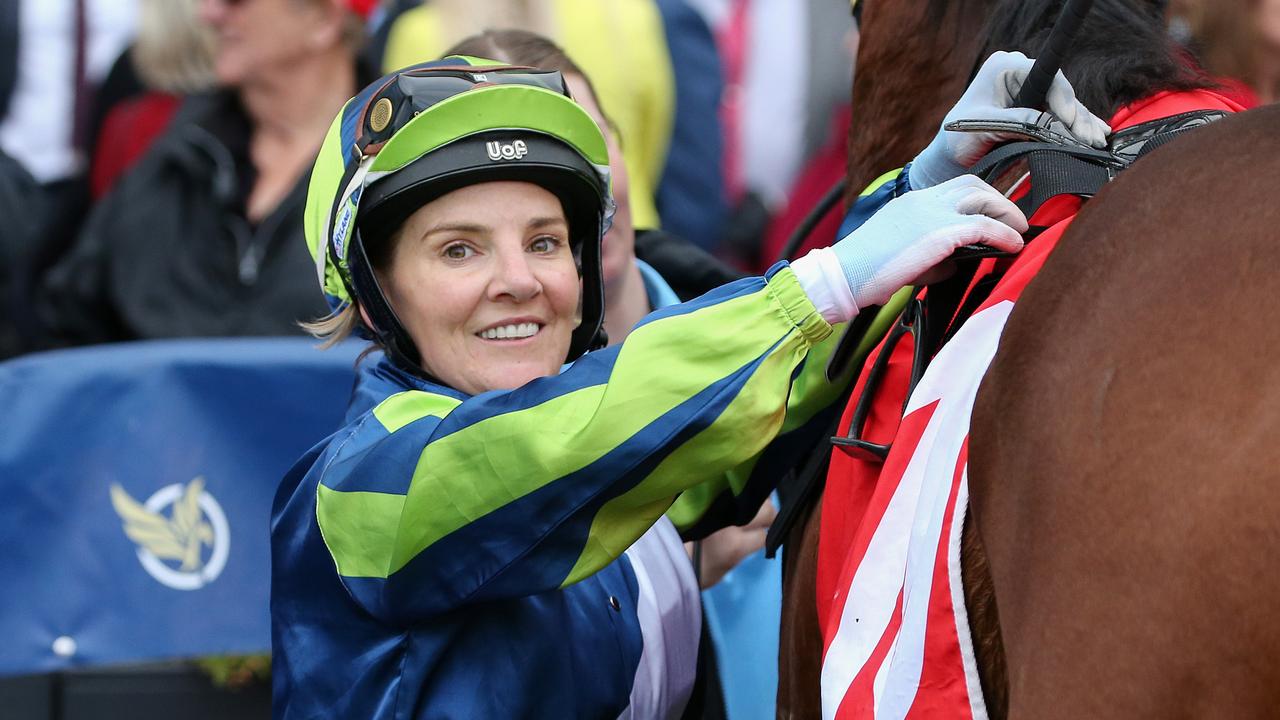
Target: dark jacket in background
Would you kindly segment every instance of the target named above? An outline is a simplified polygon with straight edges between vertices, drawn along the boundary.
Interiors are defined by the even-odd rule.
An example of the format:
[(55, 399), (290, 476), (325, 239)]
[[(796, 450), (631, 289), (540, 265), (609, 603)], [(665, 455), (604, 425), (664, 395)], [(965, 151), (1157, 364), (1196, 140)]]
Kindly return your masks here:
[(307, 181), (305, 175), (275, 210), (255, 227), (245, 218), (245, 202), (255, 177), (248, 153), (250, 122), (233, 94), (219, 93), (188, 98), (167, 130), (143, 158), (94, 209), (70, 252), (48, 274), (38, 304), (39, 316), (56, 345), (152, 338), (298, 334), (297, 320), (320, 318), (326, 311), (303, 235), (302, 217)]
[(19, 323), (29, 317), (27, 297), (28, 285), (25, 269), (47, 216), (45, 199), (36, 182), (20, 163), (0, 151), (0, 218), (4, 218), (4, 232), (0, 232), (0, 360), (23, 352), (27, 346), (25, 329)]
[(675, 104), (671, 139), (665, 165), (655, 197), (663, 229), (690, 240), (705, 250), (713, 252), (719, 249), (729, 208), (723, 181), (723, 140), (719, 114), (724, 80), (718, 51), (711, 31), (700, 14), (684, 0), (657, 0), (674, 72)]
[(636, 232), (635, 251), (637, 258), (651, 265), (671, 287), (683, 303), (716, 288), (745, 276), (745, 274), (729, 266), (692, 243), (673, 234), (654, 230), (645, 230)]

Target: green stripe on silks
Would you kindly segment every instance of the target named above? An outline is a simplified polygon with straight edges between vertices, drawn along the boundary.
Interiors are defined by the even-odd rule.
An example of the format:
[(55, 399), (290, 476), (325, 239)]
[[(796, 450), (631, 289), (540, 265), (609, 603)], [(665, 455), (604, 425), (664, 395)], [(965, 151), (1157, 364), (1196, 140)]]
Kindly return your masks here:
[[(490, 417), (430, 443), (419, 458), (407, 496), (385, 493), (335, 491), (322, 486), (318, 493), (317, 517), (341, 575), (356, 577), (389, 577), (431, 544), (475, 520), (593, 462), (690, 397), (759, 357), (747, 352), (732, 353), (726, 349), (766, 348), (785, 337), (795, 356), (803, 356), (801, 335), (817, 341), (831, 332), (829, 326), (816, 314), (791, 272), (784, 269), (761, 291), (651, 323), (637, 330), (620, 351), (610, 383), (579, 389), (526, 409)], [(375, 413), (391, 432), (425, 415), (443, 412), (457, 401), (425, 393), (408, 392), (389, 397)], [(648, 519), (631, 531), (637, 537), (670, 504), (670, 498), (692, 481), (663, 469), (660, 498), (638, 512)], [(667, 378), (686, 378), (686, 382), (659, 387), (653, 382), (655, 367)], [(789, 379), (793, 363), (768, 371)], [(720, 467), (746, 460), (749, 454), (740, 450)], [(674, 357), (668, 348), (678, 343), (683, 351)], [(766, 308), (771, 305), (777, 322), (771, 322)]]
[[(322, 483), (318, 485), (316, 506), (317, 522), (325, 542), (335, 560), (339, 574), (348, 577), (364, 577), (385, 578), (390, 574), (391, 554), (396, 531), (405, 501), (404, 494), (364, 491), (343, 491), (330, 488)], [(386, 398), (373, 411), (373, 415), (390, 434), (413, 422), (429, 416), (442, 418), (461, 402), (455, 398), (419, 391), (405, 391)]]
[(458, 399), (438, 394), (420, 391), (406, 391), (389, 396), (373, 409), (373, 414), (389, 433), (394, 433), (409, 424), (428, 416), (443, 418), (462, 402)]
[[(730, 352), (765, 348), (800, 325), (803, 333), (821, 340), (831, 329), (820, 317), (789, 270), (783, 270), (760, 291), (645, 325), (632, 334), (621, 348), (608, 384), (579, 389), (526, 409), (490, 417), (430, 443), (423, 452), (411, 483), (392, 551), (391, 573), (397, 571), (430, 545), (479, 518), (592, 463), (678, 405), (756, 358), (755, 352)], [(772, 307), (778, 322), (768, 322), (767, 307)], [(659, 371), (666, 382), (653, 382)]]
[[(788, 386), (786, 382), (803, 353), (802, 343), (797, 339), (782, 344), (769, 354), (728, 405), (712, 427), (702, 431), (666, 457), (640, 485), (605, 504), (592, 523), (587, 545), (565, 584), (577, 582), (605, 565), (637, 539), (668, 507), (674, 520), (679, 513), (670, 501), (679, 492), (682, 507), (685, 497), (695, 493), (699, 500), (699, 513), (728, 486), (736, 495), (750, 474), (736, 467), (745, 461), (752, 465), (784, 423)], [(726, 473), (723, 469), (713, 475), (698, 477), (704, 468), (721, 468), (735, 467)], [(640, 514), (647, 509), (653, 514)]]
[[(809, 352), (803, 368), (793, 384), (792, 395), (788, 400), (787, 415), (779, 434), (784, 434), (804, 425), (831, 402), (837, 400), (855, 378), (868, 354), (883, 338), (916, 290), (911, 287), (905, 287), (898, 291), (879, 311), (860, 342), (841, 377), (829, 382), (826, 376), (826, 367), (839, 342), (841, 333), (836, 332)], [(748, 480), (759, 455), (722, 477), (693, 487), (681, 494), (667, 512), (668, 517), (682, 531), (697, 523), (721, 494), (726, 491), (740, 493)]]
[[(563, 584), (568, 585), (587, 577), (617, 557), (650, 527), (671, 505), (672, 496), (684, 491), (680, 499), (692, 492), (716, 496), (728, 485), (738, 493), (748, 479), (751, 465), (780, 431), (792, 423), (787, 406), (793, 401), (806, 412), (816, 412), (802, 393), (814, 387), (799, 388), (790, 381), (796, 368), (816, 344), (833, 336), (829, 325), (817, 313), (789, 269), (776, 274), (769, 286), (782, 312), (792, 326), (777, 342), (712, 425), (673, 451), (635, 488), (606, 503), (593, 521), (584, 551)], [(761, 331), (751, 315), (737, 318), (735, 335)], [(761, 333), (760, 341), (765, 344), (771, 336)], [(714, 342), (708, 349), (715, 354)]]
[[(854, 373), (847, 371), (833, 382), (827, 380), (826, 367), (839, 342), (841, 325), (829, 337), (813, 348), (803, 360), (802, 368), (791, 385), (785, 418), (777, 434), (783, 435), (804, 426), (817, 414), (839, 398)], [(687, 529), (699, 521), (717, 498), (726, 490), (736, 495), (743, 490), (761, 454), (757, 453), (748, 461), (724, 476), (693, 487), (681, 494), (667, 514), (679, 530)], [(750, 428), (743, 435), (757, 435), (763, 428)]]
[(404, 506), (405, 496), (397, 493), (365, 492), (342, 492), (319, 484), (317, 490), (317, 522), (325, 543), (334, 559), (339, 574), (346, 577), (361, 577), (384, 578), (390, 574), (390, 549), (394, 543), (397, 525)]
[(885, 173), (874, 180), (862, 191), (859, 194), (859, 198), (869, 196), (878, 190), (884, 185), (898, 178), (901, 174), (903, 168), (899, 168)]

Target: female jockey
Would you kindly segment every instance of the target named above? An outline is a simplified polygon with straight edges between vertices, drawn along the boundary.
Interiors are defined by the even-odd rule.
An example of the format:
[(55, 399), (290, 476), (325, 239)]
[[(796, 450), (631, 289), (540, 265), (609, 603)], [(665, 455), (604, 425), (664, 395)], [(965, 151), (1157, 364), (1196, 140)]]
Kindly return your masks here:
[(825, 372), (839, 326), (971, 242), (1016, 252), (1026, 220), (1013, 204), (975, 178), (961, 178), (893, 200), (856, 232), (832, 247), (648, 316), (622, 344), (602, 350), (601, 244), (611, 211), (606, 143), (594, 120), (569, 98), (560, 74), (455, 56), (390, 74), (350, 100), (332, 124), (310, 178), (305, 229), (322, 287), (335, 313), (313, 327), (331, 340), (359, 330), (384, 349), (353, 403), (348, 424), (301, 459), (281, 484), (272, 513), (275, 717), (678, 717), (692, 686), (697, 591), (679, 540), (668, 524), (649, 530), (667, 510), (680, 527), (748, 520), (808, 434), (821, 430), (846, 377), (830, 383)]

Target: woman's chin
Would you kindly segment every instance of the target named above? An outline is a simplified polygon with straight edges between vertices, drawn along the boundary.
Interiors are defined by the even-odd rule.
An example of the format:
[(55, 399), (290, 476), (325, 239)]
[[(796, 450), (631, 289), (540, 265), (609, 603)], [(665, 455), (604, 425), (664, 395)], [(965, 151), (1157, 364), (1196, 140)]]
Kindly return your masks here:
[(522, 386), (537, 379), (557, 374), (560, 368), (559, 364), (528, 362), (521, 363), (499, 364), (487, 368), (481, 383), (486, 391), (491, 390), (511, 390)]
[(474, 359), (478, 382), (485, 390), (510, 390), (521, 386), (536, 379), (558, 374), (567, 353), (567, 348), (554, 350), (540, 343), (536, 344), (519, 343), (522, 347), (500, 345), (488, 347)]

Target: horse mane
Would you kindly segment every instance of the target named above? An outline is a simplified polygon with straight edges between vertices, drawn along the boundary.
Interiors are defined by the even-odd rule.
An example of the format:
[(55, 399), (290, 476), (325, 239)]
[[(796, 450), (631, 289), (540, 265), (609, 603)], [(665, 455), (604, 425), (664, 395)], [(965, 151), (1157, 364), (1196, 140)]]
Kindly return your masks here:
[[(997, 50), (1019, 50), (1032, 57), (1038, 53), (1062, 9), (1065, 0), (863, 0), (862, 35), (852, 90), (854, 121), (850, 130), (846, 198), (850, 202), (866, 185), (886, 170), (904, 165), (934, 136), (945, 112), (961, 94), (982, 60)], [(1083, 103), (1102, 118), (1110, 118), (1118, 108), (1161, 91), (1213, 87), (1213, 83), (1198, 71), (1188, 55), (1167, 36), (1163, 20), (1163, 0), (1096, 0), (1063, 69)]]
[[(1163, 13), (1163, 2), (1159, 0), (1096, 0), (1062, 68), (1081, 101), (1094, 113), (1106, 119), (1121, 107), (1164, 90), (1187, 90), (1214, 86), (1196, 67), (1188, 54), (1174, 43), (1166, 31)], [(985, 35), (987, 39), (979, 57), (985, 57), (998, 50), (1017, 50), (1034, 57), (1042, 47), (1061, 11), (1065, 0), (996, 0)], [(945, 4), (946, 0), (930, 0), (931, 4)]]
[(854, 118), (850, 131), (847, 197), (850, 201), (872, 180), (889, 168), (899, 167), (909, 161), (933, 137), (947, 108), (959, 97), (969, 79), (984, 37), (983, 27), (995, 1), (991, 0), (863, 0), (862, 35), (853, 82), (852, 99)]

